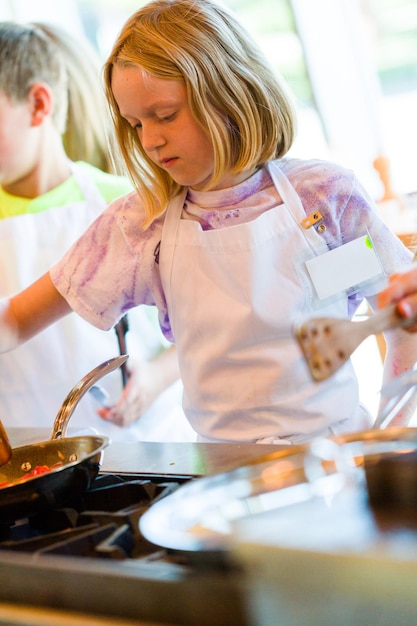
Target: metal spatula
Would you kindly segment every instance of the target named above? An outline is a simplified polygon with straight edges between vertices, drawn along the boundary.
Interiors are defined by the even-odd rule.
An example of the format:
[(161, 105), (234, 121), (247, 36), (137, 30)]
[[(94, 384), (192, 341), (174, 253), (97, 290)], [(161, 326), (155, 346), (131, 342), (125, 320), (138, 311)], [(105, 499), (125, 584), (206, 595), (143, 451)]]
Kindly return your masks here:
[(305, 322), (295, 329), (295, 334), (305, 356), (312, 378), (317, 381), (325, 380), (335, 373), (350, 357), (359, 345), (369, 336), (394, 328), (410, 326), (415, 323), (415, 319), (404, 319), (397, 312), (396, 305), (392, 305), (375, 313), (364, 321), (351, 321), (346, 319), (330, 318), (313, 318)]

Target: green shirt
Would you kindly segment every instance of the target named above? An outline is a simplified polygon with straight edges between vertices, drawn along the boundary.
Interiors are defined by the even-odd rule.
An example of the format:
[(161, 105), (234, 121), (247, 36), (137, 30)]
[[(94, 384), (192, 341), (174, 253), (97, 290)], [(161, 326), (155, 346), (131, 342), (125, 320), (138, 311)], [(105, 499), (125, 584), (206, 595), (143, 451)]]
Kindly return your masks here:
[[(33, 199), (10, 195), (0, 187), (0, 219), (7, 218), (24, 214), (37, 213), (53, 208), (62, 206), (78, 202), (84, 199), (82, 192), (75, 178), (71, 175), (65, 182), (44, 194)], [(109, 203), (116, 198), (132, 191), (132, 186), (127, 178), (106, 173), (87, 163), (78, 161), (77, 165), (85, 170), (88, 174), (107, 203)]]

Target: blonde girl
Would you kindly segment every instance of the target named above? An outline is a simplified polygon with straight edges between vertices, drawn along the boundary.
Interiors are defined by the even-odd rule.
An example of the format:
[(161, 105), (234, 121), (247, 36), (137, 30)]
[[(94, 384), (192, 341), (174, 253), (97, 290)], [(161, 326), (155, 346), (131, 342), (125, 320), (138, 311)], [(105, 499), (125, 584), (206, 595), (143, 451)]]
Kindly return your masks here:
[[(288, 157), (295, 131), (295, 113), (283, 81), (275, 75), (257, 45), (229, 11), (212, 0), (154, 0), (135, 13), (123, 28), (104, 67), (105, 84), (120, 151), (136, 191), (114, 202), (55, 266), (34, 285), (3, 304), (0, 349), (8, 350), (43, 327), (73, 310), (99, 328), (108, 329), (128, 310), (140, 304), (156, 306), (163, 335), (176, 344), (184, 387), (183, 408), (200, 441), (272, 443), (290, 445), (314, 438), (368, 428), (374, 416), (359, 402), (358, 381), (350, 361), (329, 380), (314, 384), (293, 334), (293, 325), (304, 317), (313, 315), (351, 316), (364, 298), (372, 305), (388, 274), (409, 265), (411, 254), (379, 218), (373, 202), (351, 171), (332, 163)], [(417, 347), (417, 339), (400, 330), (390, 333), (383, 377), (387, 380), (411, 367)], [(355, 257), (364, 251), (371, 250), (372, 271)], [(350, 277), (342, 287), (332, 274)], [(310, 271), (312, 259), (320, 264), (317, 275)], [(414, 409), (410, 405), (402, 417), (406, 422)], [(334, 250), (343, 248), (343, 255), (334, 260)], [(351, 267), (358, 269), (352, 280)]]

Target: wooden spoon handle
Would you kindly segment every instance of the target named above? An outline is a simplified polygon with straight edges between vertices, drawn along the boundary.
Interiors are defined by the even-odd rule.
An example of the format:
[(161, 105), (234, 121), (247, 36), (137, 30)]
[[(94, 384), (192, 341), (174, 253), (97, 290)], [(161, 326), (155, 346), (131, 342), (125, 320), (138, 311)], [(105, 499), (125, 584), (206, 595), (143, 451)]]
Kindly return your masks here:
[(361, 324), (365, 325), (369, 335), (383, 332), (390, 329), (411, 326), (417, 321), (416, 317), (411, 318), (403, 318), (398, 312), (396, 303), (377, 311)]

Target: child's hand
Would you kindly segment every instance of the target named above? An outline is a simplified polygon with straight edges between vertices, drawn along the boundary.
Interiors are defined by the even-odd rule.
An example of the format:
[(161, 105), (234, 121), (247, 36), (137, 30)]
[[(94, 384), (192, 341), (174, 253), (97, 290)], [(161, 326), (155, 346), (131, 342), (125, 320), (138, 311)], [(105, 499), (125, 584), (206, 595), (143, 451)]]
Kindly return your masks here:
[(98, 409), (97, 412), (102, 419), (112, 422), (122, 427), (131, 424), (141, 417), (144, 412), (148, 409), (159, 393), (159, 388), (155, 389), (151, 375), (152, 369), (148, 363), (144, 362), (136, 365), (135, 369), (129, 371), (129, 379), (118, 401), (115, 405)]
[(171, 346), (161, 352), (150, 361), (134, 363), (129, 357), (129, 376), (127, 384), (120, 397), (119, 401), (114, 406), (99, 409), (98, 414), (104, 419), (120, 426), (129, 425), (141, 417), (149, 408), (159, 395), (179, 378), (179, 371), (175, 348)]
[(417, 332), (417, 267), (402, 274), (395, 274), (390, 277), (388, 287), (379, 294), (377, 299), (378, 307), (383, 308), (391, 304), (396, 303), (398, 312), (404, 318), (409, 319), (416, 318), (416, 323), (406, 328), (408, 332)]

